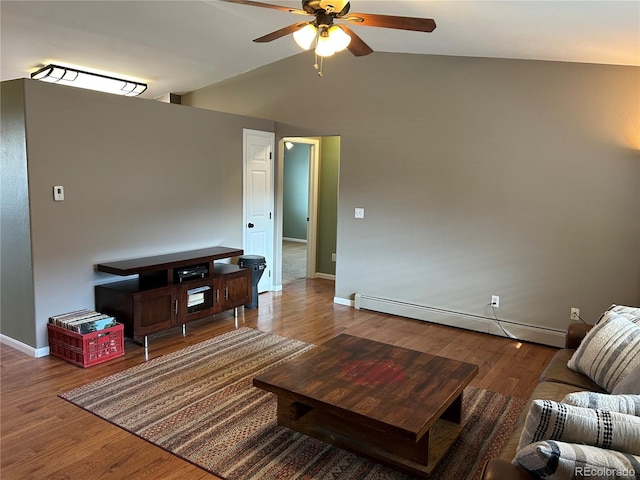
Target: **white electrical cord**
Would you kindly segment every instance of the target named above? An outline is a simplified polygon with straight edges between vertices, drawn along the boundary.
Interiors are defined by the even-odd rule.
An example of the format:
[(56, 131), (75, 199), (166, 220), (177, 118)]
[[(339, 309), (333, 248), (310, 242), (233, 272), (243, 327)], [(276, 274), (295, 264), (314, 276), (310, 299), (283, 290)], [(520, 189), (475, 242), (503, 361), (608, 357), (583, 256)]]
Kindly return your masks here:
[(494, 318), (496, 323), (502, 331), (508, 338), (515, 339), (517, 340), (517, 338), (508, 332), (502, 325), (500, 321), (497, 317), (495, 306), (495, 304), (491, 303), (492, 304), (488, 304), (492, 307)]

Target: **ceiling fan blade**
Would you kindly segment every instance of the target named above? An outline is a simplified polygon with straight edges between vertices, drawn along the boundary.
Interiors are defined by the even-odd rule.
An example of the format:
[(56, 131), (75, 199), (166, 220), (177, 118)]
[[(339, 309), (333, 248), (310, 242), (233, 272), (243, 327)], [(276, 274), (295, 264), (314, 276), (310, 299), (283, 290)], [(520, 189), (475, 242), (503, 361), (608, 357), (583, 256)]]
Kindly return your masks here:
[(341, 18), (357, 25), (407, 30), (414, 31), (429, 32), (433, 31), (436, 27), (435, 21), (432, 19), (385, 15), (357, 13), (351, 13)]
[(309, 15), (306, 11), (299, 9), (277, 5), (264, 3), (250, 0), (219, 0), (225, 2), (253, 6), (273, 9), (287, 12), (296, 14)]
[(374, 51), (352, 30), (348, 26), (344, 25), (339, 26), (351, 37), (351, 41), (347, 48), (355, 56), (364, 56), (369, 54)]
[(287, 35), (293, 33), (298, 30), (307, 25), (310, 22), (300, 22), (287, 26), (263, 36), (255, 39), (252, 41), (259, 43), (263, 43), (270, 42), (277, 39)]

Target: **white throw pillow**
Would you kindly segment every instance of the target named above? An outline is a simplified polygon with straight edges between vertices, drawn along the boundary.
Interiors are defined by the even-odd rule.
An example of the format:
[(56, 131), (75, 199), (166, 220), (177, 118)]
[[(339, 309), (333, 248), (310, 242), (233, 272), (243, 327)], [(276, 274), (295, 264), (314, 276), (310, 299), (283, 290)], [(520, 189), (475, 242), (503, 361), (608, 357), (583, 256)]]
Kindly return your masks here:
[(545, 441), (531, 444), (518, 451), (512, 463), (520, 466), (533, 473), (536, 478), (542, 478), (552, 480), (572, 480), (576, 478), (592, 478), (601, 480), (620, 479), (636, 480), (640, 457), (597, 447), (552, 441)]
[[(565, 396), (562, 403), (585, 408), (589, 408), (607, 410), (631, 415), (640, 416), (640, 395), (630, 394), (607, 394), (595, 392), (574, 392)], [(630, 374), (618, 386), (631, 376)]]
[(534, 400), (527, 415), (520, 439), (518, 450), (529, 444), (547, 440), (555, 440), (573, 443), (579, 443), (623, 452), (635, 455), (640, 455), (640, 417), (604, 410), (579, 407), (549, 400)]
[(640, 326), (613, 312), (607, 312), (602, 320), (589, 331), (567, 364), (568, 368), (586, 375), (597, 384), (610, 393), (633, 369), (640, 365)]
[(622, 316), (635, 323), (640, 325), (640, 308), (636, 307), (626, 306), (613, 304), (602, 314), (596, 323), (600, 322), (608, 312), (612, 312)]

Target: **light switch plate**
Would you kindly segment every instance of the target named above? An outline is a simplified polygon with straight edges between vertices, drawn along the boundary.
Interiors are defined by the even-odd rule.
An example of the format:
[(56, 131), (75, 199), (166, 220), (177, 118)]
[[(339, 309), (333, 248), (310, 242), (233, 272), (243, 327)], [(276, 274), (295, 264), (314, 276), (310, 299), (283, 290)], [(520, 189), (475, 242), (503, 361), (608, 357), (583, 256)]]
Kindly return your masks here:
[(53, 193), (54, 201), (63, 201), (64, 199), (64, 187), (62, 186), (54, 186), (53, 189)]
[(355, 218), (358, 219), (364, 219), (365, 213), (365, 212), (364, 208), (355, 208)]

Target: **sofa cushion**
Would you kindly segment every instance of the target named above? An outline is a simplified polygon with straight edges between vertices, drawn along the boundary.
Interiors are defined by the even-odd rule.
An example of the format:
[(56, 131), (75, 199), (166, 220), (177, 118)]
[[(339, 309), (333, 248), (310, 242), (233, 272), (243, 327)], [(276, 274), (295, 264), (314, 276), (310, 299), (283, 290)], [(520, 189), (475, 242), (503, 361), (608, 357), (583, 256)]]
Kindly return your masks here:
[(600, 392), (606, 392), (602, 388), (585, 375), (568, 368), (567, 364), (575, 352), (575, 350), (565, 349), (561, 349), (556, 352), (542, 374), (540, 380), (541, 382), (546, 381), (572, 385), (584, 390)]
[(607, 312), (604, 318), (589, 331), (580, 345), (567, 364), (570, 369), (583, 373), (608, 392), (612, 391), (619, 382), (637, 366), (640, 365), (640, 326), (612, 312)]
[(562, 403), (585, 408), (603, 409), (631, 415), (640, 416), (640, 395), (612, 395), (593, 392), (575, 392), (567, 395), (562, 399)]
[(516, 454), (520, 438), (530, 406), (534, 399), (548, 399), (558, 401), (562, 400), (567, 394), (574, 392), (581, 391), (580, 388), (572, 385), (550, 382), (542, 382), (535, 387), (519, 418), (513, 433), (502, 449), (498, 458), (506, 461), (511, 462)]
[(612, 392), (614, 394), (631, 394), (640, 395), (640, 365), (635, 368), (620, 382), (615, 387)]
[(640, 456), (640, 417), (606, 410), (580, 407), (550, 400), (534, 400), (530, 407), (520, 439), (518, 450), (531, 443), (546, 440), (556, 440), (574, 443), (578, 443), (616, 450)]
[(592, 446), (574, 444), (550, 440), (529, 444), (517, 453), (513, 463), (521, 466), (532, 473), (537, 478), (560, 480), (579, 478), (597, 478), (601, 480), (614, 479), (637, 479), (636, 473), (640, 465), (640, 457), (624, 453)]

